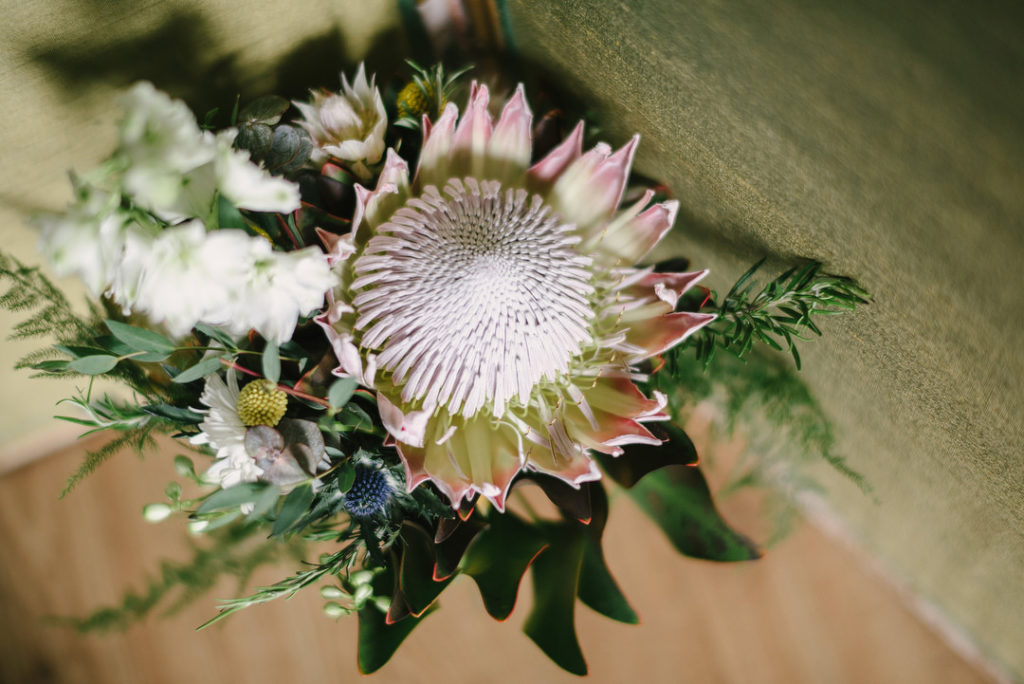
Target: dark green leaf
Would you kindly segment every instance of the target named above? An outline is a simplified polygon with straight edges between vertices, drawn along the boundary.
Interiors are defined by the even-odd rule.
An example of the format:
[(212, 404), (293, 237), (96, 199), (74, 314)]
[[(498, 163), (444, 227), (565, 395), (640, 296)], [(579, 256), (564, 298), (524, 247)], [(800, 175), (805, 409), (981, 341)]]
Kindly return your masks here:
[[(370, 601), (359, 612), (358, 665), (360, 672), (367, 674), (374, 672), (386, 664), (403, 641), (420, 623), (423, 619), (437, 608), (436, 604), (432, 605), (421, 617), (408, 616), (397, 622), (389, 623), (385, 615)], [(374, 579), (373, 586), (375, 595), (386, 596), (390, 585), (394, 583), (392, 571), (378, 574)]]
[(514, 608), (521, 578), (534, 559), (547, 547), (547, 541), (537, 529), (527, 525), (513, 515), (495, 513), (490, 516), (488, 527), (477, 535), (467, 549), (460, 565), (461, 570), (476, 581), (487, 611), (494, 619), (505, 620)]
[(69, 361), (65, 360), (48, 360), (40, 362), (31, 365), (31, 368), (37, 370), (50, 373), (63, 372), (68, 370)]
[(217, 196), (218, 226), (222, 229), (230, 228), (243, 229), (247, 227), (246, 221), (236, 206), (229, 200), (222, 195)]
[(436, 599), (451, 580), (451, 576), (435, 582), (435, 557), (432, 538), (424, 529), (413, 523), (406, 521), (402, 527), (401, 537), (403, 544), (399, 575), (400, 579), (399, 585), (412, 616), (421, 616)]
[(312, 151), (312, 142), (304, 130), (286, 125), (281, 125), (274, 129), (271, 147), (265, 158), (266, 166), (271, 172), (284, 173), (295, 171), (302, 167), (309, 158)]
[(345, 464), (338, 469), (335, 473), (335, 478), (337, 486), (339, 492), (346, 493), (350, 490), (354, 483), (356, 475), (355, 469), (349, 464)]
[(679, 552), (690, 557), (719, 561), (741, 561), (757, 559), (762, 555), (754, 543), (728, 526), (715, 507), (709, 488), (699, 468), (688, 466), (670, 466), (648, 474), (628, 490), (633, 499), (662, 529)]
[(113, 369), (119, 360), (115, 357), (106, 355), (93, 355), (79, 358), (73, 360), (68, 363), (68, 369), (80, 373), (88, 375), (97, 375), (105, 373)]
[(665, 431), (668, 441), (660, 445), (632, 444), (623, 447), (624, 452), (619, 458), (596, 453), (597, 459), (603, 470), (623, 487), (631, 487), (648, 473), (668, 465), (696, 465), (699, 460), (696, 449), (686, 433), (680, 428), (670, 423), (660, 423), (653, 429)]
[(176, 348), (174, 344), (165, 337), (155, 332), (112, 320), (106, 320), (105, 324), (114, 336), (128, 346), (136, 350), (168, 355), (174, 352)]
[(587, 667), (576, 636), (574, 613), (585, 540), (577, 525), (574, 529), (564, 525), (554, 531), (550, 548), (536, 560), (532, 568), (534, 599), (533, 608), (522, 629), (557, 665), (574, 674), (583, 675), (587, 674)]
[(357, 381), (353, 378), (342, 378), (335, 381), (331, 386), (328, 392), (328, 400), (332, 408), (337, 409), (342, 407), (348, 402), (358, 385)]
[(439, 522), (439, 536), (442, 531), (442, 527), (451, 527), (440, 540), (435, 535), (435, 547), (436, 563), (433, 575), (438, 578), (447, 578), (455, 573), (463, 556), (469, 545), (480, 531), (484, 529), (484, 525), (472, 517), (466, 521), (461, 521), (457, 518), (443, 519)]
[(314, 497), (311, 484), (304, 484), (295, 488), (286, 496), (273, 526), (271, 536), (280, 536), (290, 529), (299, 518), (308, 511)]
[(195, 325), (195, 329), (213, 340), (219, 342), (228, 349), (236, 349), (237, 347), (234, 340), (226, 333), (218, 328), (201, 323)]
[(585, 543), (580, 573), (578, 595), (581, 601), (594, 610), (612, 619), (629, 624), (639, 624), (639, 617), (630, 605), (608, 569), (599, 543), (589, 538)]
[(141, 407), (143, 411), (151, 415), (169, 420), (175, 423), (197, 424), (203, 421), (204, 415), (186, 408), (179, 407), (164, 403), (155, 403), (147, 405)]
[(263, 351), (261, 360), (263, 373), (266, 379), (276, 384), (279, 382), (281, 369), (279, 351), (277, 343), (273, 341), (267, 341), (266, 347)]
[(191, 367), (181, 372), (172, 379), (174, 383), (181, 384), (191, 382), (202, 378), (220, 369), (222, 365), (220, 357), (212, 357), (203, 360)]

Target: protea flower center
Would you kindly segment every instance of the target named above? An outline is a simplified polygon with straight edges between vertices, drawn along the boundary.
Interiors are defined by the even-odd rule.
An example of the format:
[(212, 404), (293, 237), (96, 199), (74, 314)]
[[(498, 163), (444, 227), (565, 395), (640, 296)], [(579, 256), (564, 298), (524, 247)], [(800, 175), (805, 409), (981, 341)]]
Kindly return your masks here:
[(521, 189), (502, 188), (498, 181), (450, 180), (441, 195), (432, 185), (381, 225), (354, 266), (357, 279), (353, 282), (356, 328), (362, 330), (362, 347), (377, 350), (379, 367), (389, 371), (405, 402), (416, 402), (429, 411), (446, 405), (449, 413), (471, 417), (486, 406), (499, 418), (511, 400), (526, 404), (535, 385), (543, 379), (555, 380), (591, 337), (591, 259), (576, 252), (575, 226), (562, 221), (539, 197)]
[(509, 99), (496, 123), (488, 112), (489, 90), (474, 83), (464, 115), (450, 102), (436, 121), (423, 120), (424, 137), (415, 174), (394, 150), (389, 150), (374, 190), (356, 186), (357, 202), (350, 234), (320, 232), (340, 285), (328, 293), (329, 306), (316, 320), (324, 328), (338, 361), (337, 376), (351, 377), (375, 392), (380, 418), (403, 463), (408, 491), (429, 480), (457, 507), (478, 493), (502, 509), (516, 474), (525, 469), (557, 477), (575, 487), (601, 476), (591, 452), (619, 456), (627, 444), (661, 444), (643, 423), (667, 419), (665, 395), (646, 396), (634, 382), (646, 378), (638, 364), (676, 344), (714, 318), (706, 314), (674, 311), (677, 299), (706, 273), (659, 273), (634, 266), (670, 229), (679, 205), (673, 201), (652, 204), (653, 190), (621, 208), (637, 137), (616, 151), (601, 142), (584, 154), (582, 125), (532, 166), (532, 117), (521, 86)]

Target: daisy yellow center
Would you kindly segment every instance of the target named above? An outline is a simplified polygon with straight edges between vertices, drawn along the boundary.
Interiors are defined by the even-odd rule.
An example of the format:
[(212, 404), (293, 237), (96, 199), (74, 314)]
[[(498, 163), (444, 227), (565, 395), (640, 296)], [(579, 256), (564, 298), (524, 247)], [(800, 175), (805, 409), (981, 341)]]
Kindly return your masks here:
[(497, 181), (449, 180), (443, 195), (430, 185), (419, 198), (412, 199), (379, 228), (355, 264), (354, 299), (362, 347), (377, 354), (377, 366), (389, 372), (405, 403), (416, 403), (429, 410), (441, 407), (469, 418), (487, 406), (494, 416), (502, 416), (509, 401), (527, 403), (534, 386), (543, 380), (554, 380), (591, 339), (591, 259), (577, 252), (573, 225), (562, 222), (539, 197), (520, 189), (505, 189)]

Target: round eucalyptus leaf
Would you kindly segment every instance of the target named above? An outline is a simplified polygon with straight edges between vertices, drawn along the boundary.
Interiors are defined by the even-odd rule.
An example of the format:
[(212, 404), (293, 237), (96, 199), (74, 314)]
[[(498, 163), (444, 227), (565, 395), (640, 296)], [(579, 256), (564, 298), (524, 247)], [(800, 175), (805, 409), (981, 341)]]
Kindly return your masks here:
[(283, 124), (273, 130), (273, 140), (269, 151), (264, 159), (267, 169), (274, 173), (286, 173), (295, 171), (302, 167), (310, 157), (312, 150), (312, 141), (304, 130)]
[(239, 131), (234, 143), (236, 148), (249, 151), (253, 160), (258, 161), (264, 159), (271, 149), (274, 134), (273, 130), (269, 125), (261, 123), (244, 123), (239, 126)]
[(290, 108), (291, 104), (287, 99), (274, 95), (269, 95), (257, 99), (246, 106), (238, 113), (238, 121), (242, 123), (258, 123), (272, 125), (277, 124), (285, 112)]

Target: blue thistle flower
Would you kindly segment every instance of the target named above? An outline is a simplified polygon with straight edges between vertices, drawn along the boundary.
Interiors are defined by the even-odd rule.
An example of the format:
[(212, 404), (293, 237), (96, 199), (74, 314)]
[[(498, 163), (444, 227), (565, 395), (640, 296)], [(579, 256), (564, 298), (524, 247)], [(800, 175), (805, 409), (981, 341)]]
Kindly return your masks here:
[(394, 485), (388, 474), (376, 467), (358, 462), (355, 466), (355, 479), (350, 489), (344, 496), (343, 505), (350, 514), (358, 518), (366, 518), (382, 512), (390, 501), (394, 493)]

